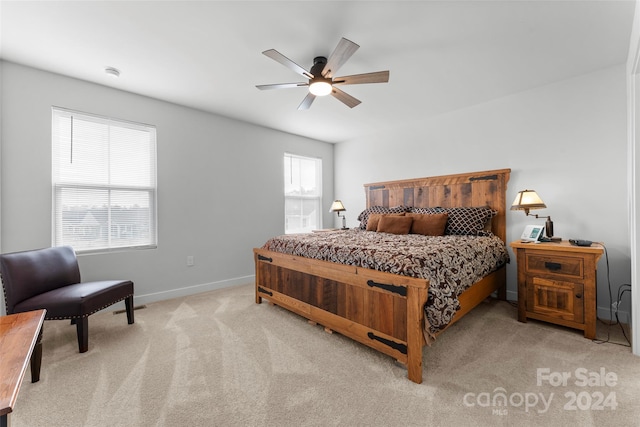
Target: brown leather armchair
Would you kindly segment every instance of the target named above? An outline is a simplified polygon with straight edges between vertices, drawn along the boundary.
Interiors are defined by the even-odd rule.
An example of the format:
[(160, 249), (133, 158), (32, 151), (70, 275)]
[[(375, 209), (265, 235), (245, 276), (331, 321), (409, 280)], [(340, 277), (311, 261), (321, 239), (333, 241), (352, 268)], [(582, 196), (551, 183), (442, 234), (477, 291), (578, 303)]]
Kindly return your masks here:
[(129, 325), (134, 323), (133, 303), (134, 285), (130, 280), (113, 280), (86, 282), (81, 282), (79, 268), (74, 250), (69, 245), (29, 251), (10, 253), (0, 255), (0, 270), (4, 293), (7, 314), (43, 309), (47, 309), (45, 320), (62, 319), (69, 319), (76, 324), (79, 353), (88, 351), (88, 316), (117, 302), (124, 300)]

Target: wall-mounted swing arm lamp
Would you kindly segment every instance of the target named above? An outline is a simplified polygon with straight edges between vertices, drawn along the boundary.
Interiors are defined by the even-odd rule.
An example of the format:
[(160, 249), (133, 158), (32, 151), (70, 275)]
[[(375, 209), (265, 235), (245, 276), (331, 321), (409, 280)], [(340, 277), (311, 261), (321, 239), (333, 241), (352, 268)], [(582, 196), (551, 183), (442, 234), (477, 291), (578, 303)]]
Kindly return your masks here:
[(346, 209), (341, 201), (342, 200), (335, 200), (332, 204), (331, 209), (330, 207), (330, 212), (336, 212), (339, 218), (341, 217), (342, 219), (342, 229), (347, 229), (346, 224), (346, 218), (345, 216), (340, 214), (342, 212), (346, 211)]
[[(529, 210), (546, 208), (546, 205), (538, 195), (535, 190), (524, 190), (518, 192), (514, 201), (511, 206), (511, 210), (523, 210), (528, 217), (529, 215)], [(535, 218), (546, 218), (545, 227), (545, 233), (547, 238), (552, 241), (560, 241), (562, 238), (553, 237), (553, 223), (550, 216), (541, 216), (534, 214)]]

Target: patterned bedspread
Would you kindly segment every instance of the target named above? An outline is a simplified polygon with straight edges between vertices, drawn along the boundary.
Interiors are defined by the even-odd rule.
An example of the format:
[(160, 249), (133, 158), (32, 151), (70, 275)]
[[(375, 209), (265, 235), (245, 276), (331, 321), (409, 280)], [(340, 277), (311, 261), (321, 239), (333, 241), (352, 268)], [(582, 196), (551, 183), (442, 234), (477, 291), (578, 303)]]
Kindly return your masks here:
[(427, 332), (431, 335), (446, 327), (460, 307), (458, 296), (470, 286), (508, 261), (509, 257), (505, 243), (496, 236), (426, 236), (415, 234), (398, 235), (352, 229), (343, 231), (277, 236), (268, 241), (262, 248), (277, 252), (356, 266), (429, 280), (428, 300), (424, 310), (429, 326)]

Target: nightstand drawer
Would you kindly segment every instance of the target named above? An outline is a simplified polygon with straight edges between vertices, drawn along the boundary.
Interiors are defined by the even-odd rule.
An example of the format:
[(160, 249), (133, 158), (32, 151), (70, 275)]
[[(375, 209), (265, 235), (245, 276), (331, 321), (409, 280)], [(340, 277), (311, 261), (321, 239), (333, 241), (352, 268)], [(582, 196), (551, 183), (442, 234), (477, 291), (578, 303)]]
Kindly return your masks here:
[(526, 273), (536, 273), (551, 274), (559, 276), (564, 276), (576, 278), (583, 278), (584, 272), (584, 258), (559, 256), (556, 254), (548, 255), (533, 253), (526, 253)]

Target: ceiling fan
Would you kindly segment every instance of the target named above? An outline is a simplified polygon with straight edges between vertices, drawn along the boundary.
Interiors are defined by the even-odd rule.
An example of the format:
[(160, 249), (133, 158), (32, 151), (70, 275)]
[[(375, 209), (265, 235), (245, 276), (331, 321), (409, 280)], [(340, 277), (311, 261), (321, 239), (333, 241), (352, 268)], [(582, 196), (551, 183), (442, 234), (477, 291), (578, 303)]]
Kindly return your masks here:
[(330, 94), (352, 109), (362, 102), (336, 87), (340, 85), (372, 83), (386, 83), (389, 79), (389, 71), (382, 71), (339, 77), (333, 77), (335, 73), (355, 52), (359, 48), (357, 44), (345, 38), (342, 38), (331, 55), (327, 58), (320, 56), (314, 58), (314, 63), (309, 72), (274, 49), (267, 50), (262, 53), (308, 79), (308, 82), (256, 85), (257, 89), (264, 90), (303, 87), (308, 87), (309, 92), (298, 107), (298, 110), (304, 110), (309, 108), (317, 96), (324, 96)]

